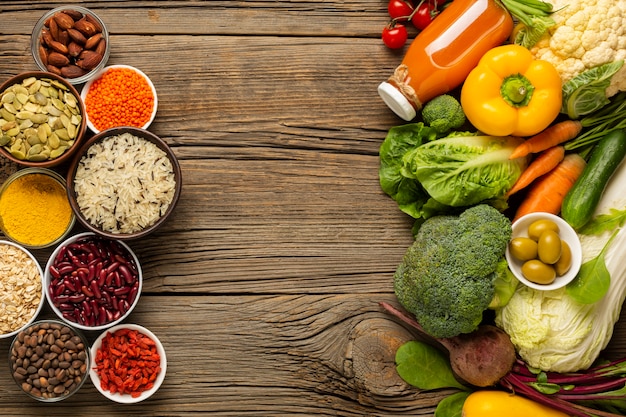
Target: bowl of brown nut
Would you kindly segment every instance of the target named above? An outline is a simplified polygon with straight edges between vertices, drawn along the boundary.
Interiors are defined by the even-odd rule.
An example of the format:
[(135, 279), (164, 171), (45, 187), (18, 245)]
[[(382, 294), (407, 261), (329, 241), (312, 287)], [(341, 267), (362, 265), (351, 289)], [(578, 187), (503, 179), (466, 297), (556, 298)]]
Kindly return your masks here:
[(50, 72), (32, 71), (13, 76), (0, 85), (0, 153), (10, 160), (22, 166), (39, 167), (50, 167), (58, 165), (68, 160), (79, 146), (86, 130), (85, 107), (80, 95), (73, 85), (63, 78)]
[(31, 324), (16, 335), (11, 345), (9, 353), (9, 366), (12, 377), (25, 394), (36, 400), (44, 402), (56, 402), (66, 399), (78, 391), (88, 378), (90, 359), (90, 350), (88, 342), (82, 333), (67, 324), (54, 320), (41, 320)]
[(37, 66), (43, 71), (49, 71), (65, 78), (72, 84), (82, 84), (88, 80), (106, 65), (110, 53), (109, 34), (105, 24), (94, 12), (86, 8), (74, 5), (55, 8), (44, 14), (36, 24), (32, 32), (31, 51)]

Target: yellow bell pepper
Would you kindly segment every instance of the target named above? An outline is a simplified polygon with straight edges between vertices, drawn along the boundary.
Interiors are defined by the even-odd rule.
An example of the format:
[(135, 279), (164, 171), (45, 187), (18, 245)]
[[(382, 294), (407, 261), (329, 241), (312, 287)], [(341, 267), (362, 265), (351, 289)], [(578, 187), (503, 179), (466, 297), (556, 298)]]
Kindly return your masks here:
[(471, 393), (464, 402), (462, 409), (462, 417), (568, 417), (568, 414), (549, 407), (521, 396), (502, 391), (490, 390), (479, 390)]
[(560, 112), (562, 101), (562, 84), (560, 76), (555, 67), (546, 61), (534, 59), (529, 51), (521, 46), (512, 44), (493, 48), (482, 57), (477, 66), (470, 73), (463, 84), (461, 92), (461, 104), (468, 119), (477, 129), (486, 134), (496, 136), (530, 136), (540, 132), (552, 123)]

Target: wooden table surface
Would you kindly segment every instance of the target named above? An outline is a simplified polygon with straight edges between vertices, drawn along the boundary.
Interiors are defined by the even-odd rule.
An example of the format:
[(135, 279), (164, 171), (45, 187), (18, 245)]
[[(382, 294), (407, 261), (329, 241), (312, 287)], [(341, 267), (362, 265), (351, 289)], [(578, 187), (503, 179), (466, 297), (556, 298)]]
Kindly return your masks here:
[[(120, 405), (103, 398), (89, 382), (69, 400), (54, 404), (39, 403), (26, 397), (13, 381), (7, 368), (0, 370), (0, 415), (121, 415), (160, 416), (197, 415), (246, 416), (313, 415), (367, 416), (432, 415), (437, 402), (450, 392), (419, 392), (397, 377), (393, 357), (398, 346), (416, 336), (380, 309), (379, 301), (395, 302), (391, 275), (411, 242), (411, 222), (381, 190), (378, 180), (378, 149), (389, 128), (402, 122), (383, 104), (375, 89), (399, 64), (403, 53), (386, 50), (379, 37), (387, 21), (386, 0), (200, 1), (133, 1), (74, 2), (94, 10), (106, 23), (111, 34), (110, 64), (130, 64), (147, 73), (157, 88), (159, 103), (157, 118), (149, 129), (166, 140), (178, 157), (183, 173), (183, 192), (173, 216), (156, 234), (129, 243), (139, 256), (145, 276), (142, 298), (128, 321), (148, 327), (164, 342), (169, 366), (164, 384), (152, 398), (136, 405)], [(44, 12), (67, 3), (4, 1), (0, 3), (0, 79), (37, 68), (29, 51), (32, 27)], [(626, 354), (626, 326), (619, 326), (608, 352), (613, 355)], [(9, 340), (1, 340), (0, 355), (8, 355)], [(3, 161), (3, 177), (17, 168)], [(44, 264), (50, 251), (40, 251), (35, 254)], [(48, 308), (40, 316), (53, 317)]]

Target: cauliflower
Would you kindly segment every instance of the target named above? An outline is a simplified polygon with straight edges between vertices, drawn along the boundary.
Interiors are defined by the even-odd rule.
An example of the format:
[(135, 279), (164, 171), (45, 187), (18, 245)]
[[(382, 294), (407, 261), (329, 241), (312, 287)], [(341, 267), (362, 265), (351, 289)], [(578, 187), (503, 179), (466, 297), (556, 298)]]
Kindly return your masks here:
[[(553, 64), (561, 75), (563, 84), (587, 70), (609, 63), (626, 59), (626, 0), (547, 0), (552, 4), (555, 11), (551, 16), (555, 22), (555, 26), (548, 28), (548, 34), (541, 39), (530, 50), (536, 59), (543, 59)], [(622, 66), (620, 70), (612, 77), (610, 84), (606, 90), (607, 97), (611, 97), (620, 91), (626, 91), (626, 66)]]

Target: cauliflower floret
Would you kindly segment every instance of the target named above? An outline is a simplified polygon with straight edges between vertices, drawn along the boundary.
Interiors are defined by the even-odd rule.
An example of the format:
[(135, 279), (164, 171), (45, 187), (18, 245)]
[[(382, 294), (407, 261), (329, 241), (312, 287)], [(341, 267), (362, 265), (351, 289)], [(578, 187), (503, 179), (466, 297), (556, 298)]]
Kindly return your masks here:
[[(607, 63), (626, 59), (626, 0), (545, 0), (552, 3), (555, 11), (551, 16), (556, 23), (548, 32), (531, 50), (536, 59), (542, 59), (552, 63), (560, 73), (564, 84), (582, 72)], [(608, 98), (620, 91), (626, 91), (626, 64), (611, 78), (611, 83), (606, 92)]]

